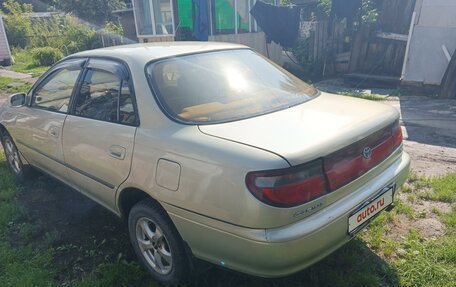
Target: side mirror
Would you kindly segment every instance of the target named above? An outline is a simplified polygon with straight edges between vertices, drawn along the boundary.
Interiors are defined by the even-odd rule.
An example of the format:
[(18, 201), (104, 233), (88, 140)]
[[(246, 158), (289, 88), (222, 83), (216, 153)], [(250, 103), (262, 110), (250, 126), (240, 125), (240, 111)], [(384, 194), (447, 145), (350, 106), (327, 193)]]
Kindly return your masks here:
[(24, 93), (17, 93), (19, 94), (14, 94), (9, 97), (11, 107), (20, 107), (24, 105), (25, 105), (26, 101), (26, 96), (28, 96)]

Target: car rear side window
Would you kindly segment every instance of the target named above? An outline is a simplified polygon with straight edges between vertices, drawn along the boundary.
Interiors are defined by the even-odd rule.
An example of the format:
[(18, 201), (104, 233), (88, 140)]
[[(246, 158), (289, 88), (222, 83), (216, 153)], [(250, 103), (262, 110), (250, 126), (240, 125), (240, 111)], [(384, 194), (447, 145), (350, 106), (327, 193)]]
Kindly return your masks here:
[(68, 110), (70, 100), (74, 86), (78, 78), (81, 69), (69, 69), (65, 68), (56, 71), (52, 74), (33, 93), (33, 98), (32, 107), (58, 112), (66, 113)]
[(93, 67), (89, 67), (86, 71), (81, 85), (79, 91), (76, 96), (74, 106), (74, 114), (78, 116), (104, 121), (129, 125), (135, 125), (137, 121), (137, 117), (135, 112), (129, 80), (120, 73)]
[(248, 49), (241, 49), (203, 53), (176, 57), (149, 64), (146, 70), (148, 78), (160, 104), (169, 116), (183, 122), (195, 124), (207, 124), (224, 122), (242, 119), (272, 112), (290, 107), (304, 102), (317, 95), (317, 90), (263, 57)]

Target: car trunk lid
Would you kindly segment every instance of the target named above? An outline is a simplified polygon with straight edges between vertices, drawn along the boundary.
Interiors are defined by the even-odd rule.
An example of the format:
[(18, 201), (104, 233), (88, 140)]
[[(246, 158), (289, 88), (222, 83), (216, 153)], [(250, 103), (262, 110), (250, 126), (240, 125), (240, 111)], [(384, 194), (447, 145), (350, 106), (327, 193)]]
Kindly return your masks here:
[[(200, 130), (205, 134), (237, 142), (269, 151), (282, 156), (292, 167), (332, 154), (364, 139), (390, 125), (398, 118), (398, 112), (387, 105), (348, 97), (323, 93), (316, 98), (303, 104), (280, 111), (248, 119), (227, 123), (211, 125), (200, 125)], [(372, 144), (373, 139), (364, 143)]]

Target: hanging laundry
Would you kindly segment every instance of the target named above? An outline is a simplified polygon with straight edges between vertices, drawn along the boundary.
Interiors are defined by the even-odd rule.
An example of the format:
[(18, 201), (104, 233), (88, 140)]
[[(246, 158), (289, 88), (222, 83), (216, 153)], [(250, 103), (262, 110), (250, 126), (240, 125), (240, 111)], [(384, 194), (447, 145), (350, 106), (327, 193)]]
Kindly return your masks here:
[(196, 39), (200, 41), (208, 41), (209, 29), (208, 12), (207, 5), (207, 1), (205, 0), (192, 0), (195, 8), (194, 30), (193, 34)]
[(289, 47), (293, 45), (299, 34), (300, 18), (300, 8), (295, 6), (291, 7), (287, 6), (276, 6), (257, 1), (256, 3), (250, 11), (260, 27), (265, 33), (269, 42), (272, 41), (278, 43), (284, 47)]

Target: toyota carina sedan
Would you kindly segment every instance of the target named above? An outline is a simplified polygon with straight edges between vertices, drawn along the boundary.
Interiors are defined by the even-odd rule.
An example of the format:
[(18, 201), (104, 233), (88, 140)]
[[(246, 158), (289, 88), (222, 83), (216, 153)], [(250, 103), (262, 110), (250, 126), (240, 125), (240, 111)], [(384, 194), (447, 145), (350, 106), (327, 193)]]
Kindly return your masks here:
[(13, 95), (0, 110), (0, 131), (5, 154), (12, 172), (20, 179), (26, 179), (32, 167), (52, 176), (89, 197), (127, 221), (132, 245), (139, 259), (157, 281), (168, 285), (184, 280), (195, 257), (226, 268), (262, 277), (280, 277), (302, 270), (333, 252), (351, 239), (381, 212), (393, 207), (395, 194), (407, 177), (410, 160), (402, 148), (402, 134), (397, 110), (383, 104), (320, 92), (245, 46), (222, 43), (198, 43), (184, 42), (122, 46), (77, 53), (60, 61), (41, 77), (28, 93)]

